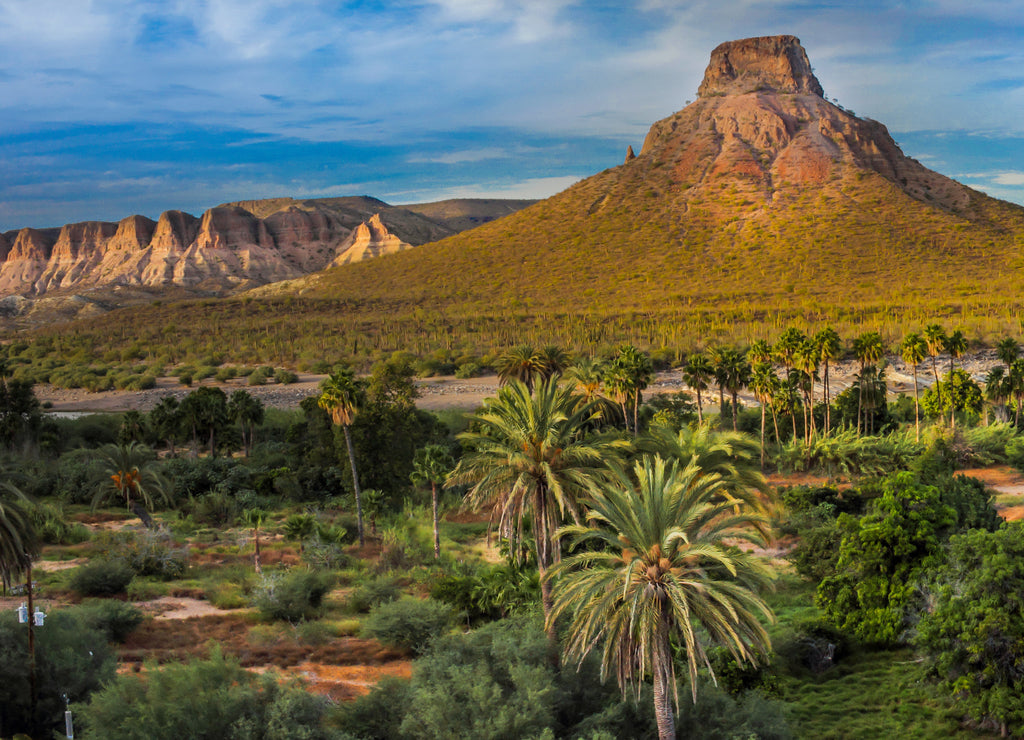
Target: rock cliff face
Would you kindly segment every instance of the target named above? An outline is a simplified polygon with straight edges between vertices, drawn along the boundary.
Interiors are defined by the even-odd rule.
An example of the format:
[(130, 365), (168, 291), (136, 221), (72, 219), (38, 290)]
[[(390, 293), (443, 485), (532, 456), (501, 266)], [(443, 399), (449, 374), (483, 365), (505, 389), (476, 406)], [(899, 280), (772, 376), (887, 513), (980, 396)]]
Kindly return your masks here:
[[(206, 211), (200, 219), (181, 211), (167, 211), (155, 222), (142, 216), (129, 216), (118, 223), (92, 222), (69, 224), (60, 229), (28, 229), (0, 234), (0, 295), (33, 297), (108, 287), (137, 288), (180, 288), (207, 293), (221, 293), (298, 277), (337, 264), (353, 262), (395, 252), (447, 236), (472, 225), (472, 219), (488, 220), (498, 207), (494, 201), (460, 201), (450, 218), (434, 218), (366, 196), (303, 201), (286, 198), (225, 204)], [(509, 213), (530, 203), (514, 201)]]
[(859, 170), (871, 170), (883, 176), (915, 199), (950, 210), (966, 209), (970, 201), (970, 190), (905, 156), (882, 123), (862, 118), (826, 100), (802, 46), (795, 36), (772, 36), (726, 42), (714, 49), (695, 102), (651, 127), (638, 158), (626, 164), (641, 167), (645, 157), (671, 163), (673, 181), (684, 183), (693, 197), (699, 197), (723, 178), (738, 180), (759, 193), (764, 203), (770, 203), (780, 186), (814, 186), (850, 175)]

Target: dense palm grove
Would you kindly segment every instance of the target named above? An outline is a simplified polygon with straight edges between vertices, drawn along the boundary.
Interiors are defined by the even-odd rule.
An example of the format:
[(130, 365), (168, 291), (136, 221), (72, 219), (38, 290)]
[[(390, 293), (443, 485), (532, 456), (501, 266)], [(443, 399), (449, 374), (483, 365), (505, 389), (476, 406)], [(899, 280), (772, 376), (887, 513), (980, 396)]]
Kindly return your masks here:
[[(888, 349), (873, 331), (846, 342), (829, 327), (811, 335), (792, 328), (743, 350), (722, 346), (688, 356), (677, 368), (688, 392), (645, 397), (659, 360), (627, 345), (605, 358), (574, 357), (557, 347), (514, 346), (496, 359), (501, 389), (472, 415), (433, 414), (417, 409), (413, 367), (406, 355), (376, 364), (365, 378), (340, 364), (294, 413), (266, 409), (248, 392), (201, 384), (180, 401), (167, 397), (150, 412), (58, 420), (45, 416), (26, 381), (8, 378), (0, 386), (0, 441), (6, 449), (4, 490), (0, 495), (0, 574), (6, 591), (38, 578), (35, 591), (63, 602), (36, 631), (35, 662), (26, 660), (25, 626), (0, 615), (0, 736), (50, 737), (62, 725), (65, 694), (86, 737), (363, 738), (588, 738), (970, 737), (1024, 732), (1022, 528), (999, 517), (990, 488), (957, 470), (1001, 464), (1024, 468), (1019, 408), (1024, 402), (1024, 362), (1014, 339), (999, 342), (997, 364), (980, 383), (955, 364), (969, 349), (964, 333), (929, 325), (894, 348), (914, 378), (912, 393), (893, 399), (886, 382)], [(133, 672), (114, 673), (119, 646), (147, 621), (133, 604), (193, 582), (215, 606), (256, 608), (244, 629), (255, 639), (289, 624), (294, 638), (328, 643), (359, 633), (415, 658), (411, 678), (384, 679), (365, 696), (335, 705), (293, 683), (243, 670), (244, 652), (226, 645)], [(814, 691), (827, 684), (834, 704), (846, 689), (879, 705), (830, 718)], [(83, 526), (97, 516), (139, 517), (140, 525), (111, 533)], [(85, 557), (84, 565), (39, 577), (39, 558)], [(836, 392), (833, 365), (849, 355), (858, 365), (854, 381)], [(211, 546), (231, 554), (233, 566), (210, 567), (189, 556)], [(808, 485), (770, 485), (774, 474), (813, 474)], [(479, 551), (493, 537), (501, 558), (489, 563)], [(886, 676), (872, 685), (866, 665)]]

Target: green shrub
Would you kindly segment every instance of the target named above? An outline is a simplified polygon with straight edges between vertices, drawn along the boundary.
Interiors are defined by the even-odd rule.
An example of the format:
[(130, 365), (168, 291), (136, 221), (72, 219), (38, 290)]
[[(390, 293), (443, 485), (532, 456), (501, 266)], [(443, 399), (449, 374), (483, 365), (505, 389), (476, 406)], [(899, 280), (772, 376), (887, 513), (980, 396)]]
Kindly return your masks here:
[(455, 377), (459, 379), (467, 379), (476, 377), (480, 375), (482, 371), (481, 366), (475, 362), (468, 362), (457, 366), (455, 373)]
[(237, 660), (225, 658), (215, 651), (208, 660), (149, 667), (143, 676), (126, 674), (119, 676), (93, 695), (89, 703), (80, 710), (84, 738), (115, 740), (142, 738), (245, 738), (253, 740), (341, 740), (344, 735), (323, 725), (329, 702), (292, 685), (282, 685), (271, 675), (258, 676), (240, 667)]
[(365, 613), (378, 606), (397, 600), (401, 595), (401, 590), (393, 578), (385, 577), (378, 577), (354, 589), (348, 600), (348, 606), (352, 611)]
[(326, 574), (302, 570), (297, 570), (284, 574), (278, 573), (266, 574), (253, 590), (253, 603), (265, 619), (293, 622), (314, 618), (320, 614), (323, 598), (330, 588), (333, 580)]
[(204, 588), (204, 596), (209, 603), (219, 609), (234, 609), (246, 607), (250, 602), (249, 596), (246, 592), (244, 584), (226, 581), (221, 581), (211, 584)]
[(186, 546), (179, 545), (169, 533), (152, 530), (101, 533), (97, 538), (97, 544), (101, 552), (108, 558), (122, 560), (127, 563), (136, 575), (157, 577), (167, 581), (183, 577), (188, 567), (188, 550)]
[(386, 645), (411, 651), (415, 654), (421, 654), (425, 652), (432, 641), (448, 631), (453, 621), (453, 614), (450, 607), (435, 601), (410, 598), (405, 598), (383, 604), (371, 610), (362, 627), (363, 636), (374, 638)]
[(298, 381), (298, 377), (295, 373), (285, 369), (279, 369), (274, 372), (273, 377), (278, 384), (285, 385), (293, 384)]
[(128, 563), (121, 559), (96, 560), (80, 566), (73, 571), (69, 583), (70, 589), (83, 596), (109, 596), (124, 593), (128, 585), (134, 577), (135, 573)]
[(143, 620), (143, 613), (133, 604), (111, 599), (88, 599), (75, 609), (84, 624), (105, 634), (108, 641), (122, 643), (127, 637)]

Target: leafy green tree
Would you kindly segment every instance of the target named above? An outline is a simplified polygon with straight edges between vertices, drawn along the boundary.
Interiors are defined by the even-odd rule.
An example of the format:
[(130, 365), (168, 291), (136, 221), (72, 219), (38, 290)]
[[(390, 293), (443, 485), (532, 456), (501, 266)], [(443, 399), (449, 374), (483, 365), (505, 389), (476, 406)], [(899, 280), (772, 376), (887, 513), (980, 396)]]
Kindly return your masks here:
[[(579, 518), (579, 499), (587, 493), (594, 480), (605, 474), (606, 462), (621, 445), (587, 439), (582, 433), (592, 414), (592, 405), (582, 404), (571, 388), (559, 388), (555, 378), (540, 384), (532, 394), (524, 383), (516, 382), (501, 387), (496, 398), (486, 401), (483, 410), (474, 415), (472, 429), (457, 436), (467, 450), (447, 480), (446, 486), (471, 485), (465, 500), (473, 507), (493, 503), (500, 535), (509, 541), (514, 553), (525, 539), (527, 525), (531, 527), (536, 551), (538, 570), (542, 578), (542, 603), (546, 616), (552, 609), (551, 585), (543, 577), (560, 555), (560, 540), (557, 530), (564, 517)], [(550, 641), (555, 645), (557, 638), (552, 623), (548, 628)]]
[(33, 445), (37, 442), (42, 423), (42, 413), (40, 404), (34, 393), (32, 382), (0, 377), (0, 445), (12, 451), (20, 445)]
[(431, 489), (433, 534), (434, 540), (434, 553), (435, 559), (440, 559), (439, 511), (438, 486), (444, 483), (448, 475), (455, 466), (454, 459), (447, 449), (440, 445), (428, 445), (416, 451), (413, 465), (412, 482), (418, 485), (429, 485)]
[(672, 644), (675, 639), (684, 647), (694, 702), (699, 667), (710, 665), (701, 632), (713, 643), (725, 645), (737, 659), (755, 664), (770, 651), (769, 637), (760, 619), (773, 617), (759, 593), (770, 585), (771, 574), (758, 559), (726, 542), (761, 542), (759, 516), (746, 511), (737, 511), (719, 495), (720, 478), (703, 474), (696, 464), (681, 468), (658, 457), (642, 459), (634, 468), (635, 480), (622, 472), (596, 489), (585, 517), (590, 524), (565, 527), (564, 533), (572, 536), (574, 545), (588, 544), (587, 550), (570, 556), (552, 568), (549, 578), (555, 582), (555, 606), (547, 618), (549, 626), (562, 615), (570, 616), (565, 656), (580, 661), (598, 644), (602, 645), (602, 678), (613, 671), (624, 694), (631, 687), (637, 693), (648, 672), (653, 678), (655, 715), (661, 740), (676, 738), (672, 698), (678, 706)]
[(365, 542), (361, 496), (355, 453), (352, 441), (351, 428), (357, 413), (365, 401), (365, 384), (355, 377), (354, 369), (348, 367), (342, 367), (321, 382), (321, 391), (317, 402), (319, 406), (328, 412), (334, 425), (342, 427), (352, 475), (357, 517), (357, 529), (359, 545), (363, 546)]
[(916, 645), (925, 655), (930, 672), (961, 708), (977, 722), (995, 722), (1002, 737), (1018, 736), (1024, 728), (1024, 674), (1019, 667), (1024, 664), (1024, 614), (1020, 602), (1024, 587), (1024, 523), (1013, 522), (994, 532), (975, 530), (951, 538), (943, 563), (928, 576), (926, 588), (931, 606), (921, 619), (917, 628)]
[[(959, 328), (946, 337), (944, 344), (945, 351), (949, 354), (950, 370), (951, 375), (955, 368), (954, 361), (963, 356), (969, 346), (966, 337)], [(951, 426), (955, 427), (955, 416), (956, 406), (952, 406), (950, 413), (950, 420)]]
[(4, 609), (0, 617), (0, 737), (8, 738), (23, 733), (35, 738), (54, 737), (58, 728), (63, 730), (64, 694), (73, 702), (85, 701), (105, 683), (114, 679), (117, 660), (108, 646), (108, 638), (87, 615), (85, 606), (57, 609), (48, 614), (44, 628), (35, 630), (35, 651), (36, 713), (32, 714), (33, 703), (30, 694), (30, 668), (26, 653), (25, 625), (19, 624), (13, 610)]
[(249, 457), (255, 440), (255, 431), (257, 426), (263, 423), (265, 412), (264, 404), (245, 390), (240, 389), (233, 392), (228, 400), (227, 411), (230, 418), (239, 423), (241, 430), (242, 443), (245, 457)]
[(198, 441), (201, 434), (207, 438), (210, 457), (215, 457), (217, 449), (216, 438), (228, 424), (229, 418), (226, 395), (219, 387), (203, 386), (188, 394), (179, 405), (179, 412), (183, 423), (191, 432), (193, 443), (194, 454), (198, 455)]
[(921, 401), (922, 408), (930, 415), (937, 416), (947, 413), (954, 414), (958, 411), (980, 411), (983, 404), (983, 395), (980, 388), (970, 375), (960, 368), (956, 368), (935, 387), (926, 389)]
[(703, 425), (704, 421), (702, 408), (703, 404), (701, 393), (709, 388), (710, 382), (714, 377), (714, 370), (710, 361), (704, 353), (694, 353), (689, 356), (682, 370), (682, 379), (694, 392), (696, 396), (698, 415), (698, 423)]
[(890, 644), (901, 641), (909, 625), (908, 614), (913, 604), (917, 580), (930, 560), (937, 556), (956, 521), (956, 511), (943, 503), (938, 488), (919, 484), (912, 473), (904, 472), (887, 478), (882, 487), (882, 495), (871, 503), (867, 513), (859, 519), (846, 514), (839, 517), (839, 526), (843, 530), (836, 575), (823, 579), (818, 588), (816, 600), (828, 620), (841, 630), (847, 631), (868, 642)]
[(98, 450), (99, 478), (94, 482), (95, 492), (92, 502), (93, 509), (106, 504), (110, 499), (115, 497), (124, 501), (126, 508), (140, 518), (147, 528), (155, 526), (149, 512), (157, 501), (166, 501), (168, 485), (160, 470), (160, 466), (154, 454), (148, 447), (133, 442), (126, 445), (106, 445)]
[(342, 737), (339, 732), (325, 726), (324, 721), (329, 706), (327, 700), (307, 693), (294, 685), (281, 684), (275, 676), (255, 674), (242, 668), (235, 659), (224, 658), (216, 648), (208, 659), (161, 666), (149, 665), (143, 675), (122, 674), (92, 695), (88, 704), (80, 707), (83, 739), (100, 738), (104, 740), (174, 740), (180, 738), (214, 738), (258, 740), (328, 740)]
[(920, 364), (928, 354), (928, 345), (922, 336), (915, 331), (905, 336), (901, 344), (901, 356), (905, 363), (912, 368), (914, 383), (915, 413), (915, 430), (916, 440), (920, 442), (920, 413), (919, 390), (917, 371)]

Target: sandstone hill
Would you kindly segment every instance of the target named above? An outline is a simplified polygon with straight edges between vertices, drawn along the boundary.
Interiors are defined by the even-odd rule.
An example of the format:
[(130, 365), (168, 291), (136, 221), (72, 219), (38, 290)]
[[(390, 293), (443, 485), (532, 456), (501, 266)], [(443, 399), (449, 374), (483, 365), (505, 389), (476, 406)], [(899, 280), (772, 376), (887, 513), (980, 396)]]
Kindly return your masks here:
[[(652, 126), (638, 153), (550, 198), (436, 242), (378, 259), (342, 264), (297, 280), (267, 285), (241, 299), (148, 307), (75, 324), (81, 340), (102, 348), (113, 331), (142, 342), (226, 346), (236, 342), (287, 361), (341, 352), (333, 337), (346, 336), (347, 350), (357, 356), (395, 351), (483, 351), (523, 341), (589, 349), (629, 341), (645, 347), (683, 348), (775, 336), (787, 323), (818, 328), (828, 322), (846, 336), (872, 329), (891, 339), (933, 320), (962, 327), (975, 339), (1019, 332), (1024, 311), (1024, 209), (969, 189), (905, 156), (882, 123), (861, 117), (826, 98), (799, 40), (790, 35), (728, 41), (714, 49), (695, 102)], [(380, 239), (369, 222), (351, 244), (359, 252)], [(444, 205), (420, 206), (420, 217), (460, 219)], [(267, 220), (291, 206), (276, 202), (257, 215)], [(173, 337), (162, 329), (170, 321), (177, 326)]]
[(448, 312), (485, 313), (575, 310), (611, 315), (634, 311), (703, 311), (711, 315), (763, 316), (778, 311), (833, 320), (843, 308), (860, 307), (878, 313), (904, 306), (919, 313), (936, 310), (926, 299), (971, 303), (987, 300), (993, 290), (1016, 290), (1023, 283), (1024, 208), (984, 196), (906, 157), (882, 123), (861, 117), (827, 100), (798, 39), (789, 35), (729, 41), (714, 49), (695, 102), (652, 126), (638, 155), (582, 181), (562, 193), (509, 216), (396, 258), (327, 271), (304, 283), (305, 295), (435, 305)]
[[(533, 201), (463, 200), (423, 206), (425, 212), (390, 205), (368, 196), (309, 200), (285, 198), (228, 203), (210, 209), (198, 218), (181, 211), (165, 211), (156, 222), (136, 214), (117, 223), (91, 222), (69, 224), (59, 229), (23, 229), (0, 234), (0, 296), (13, 297), (0, 303), (8, 314), (40, 309), (34, 300), (46, 295), (57, 299), (41, 304), (75, 316), (75, 306), (98, 308), (129, 301), (128, 296), (181, 295), (181, 290), (216, 295), (304, 275), (334, 264), (344, 264), (402, 250), (451, 235), (527, 205)], [(69, 300), (74, 293), (89, 294)]]

